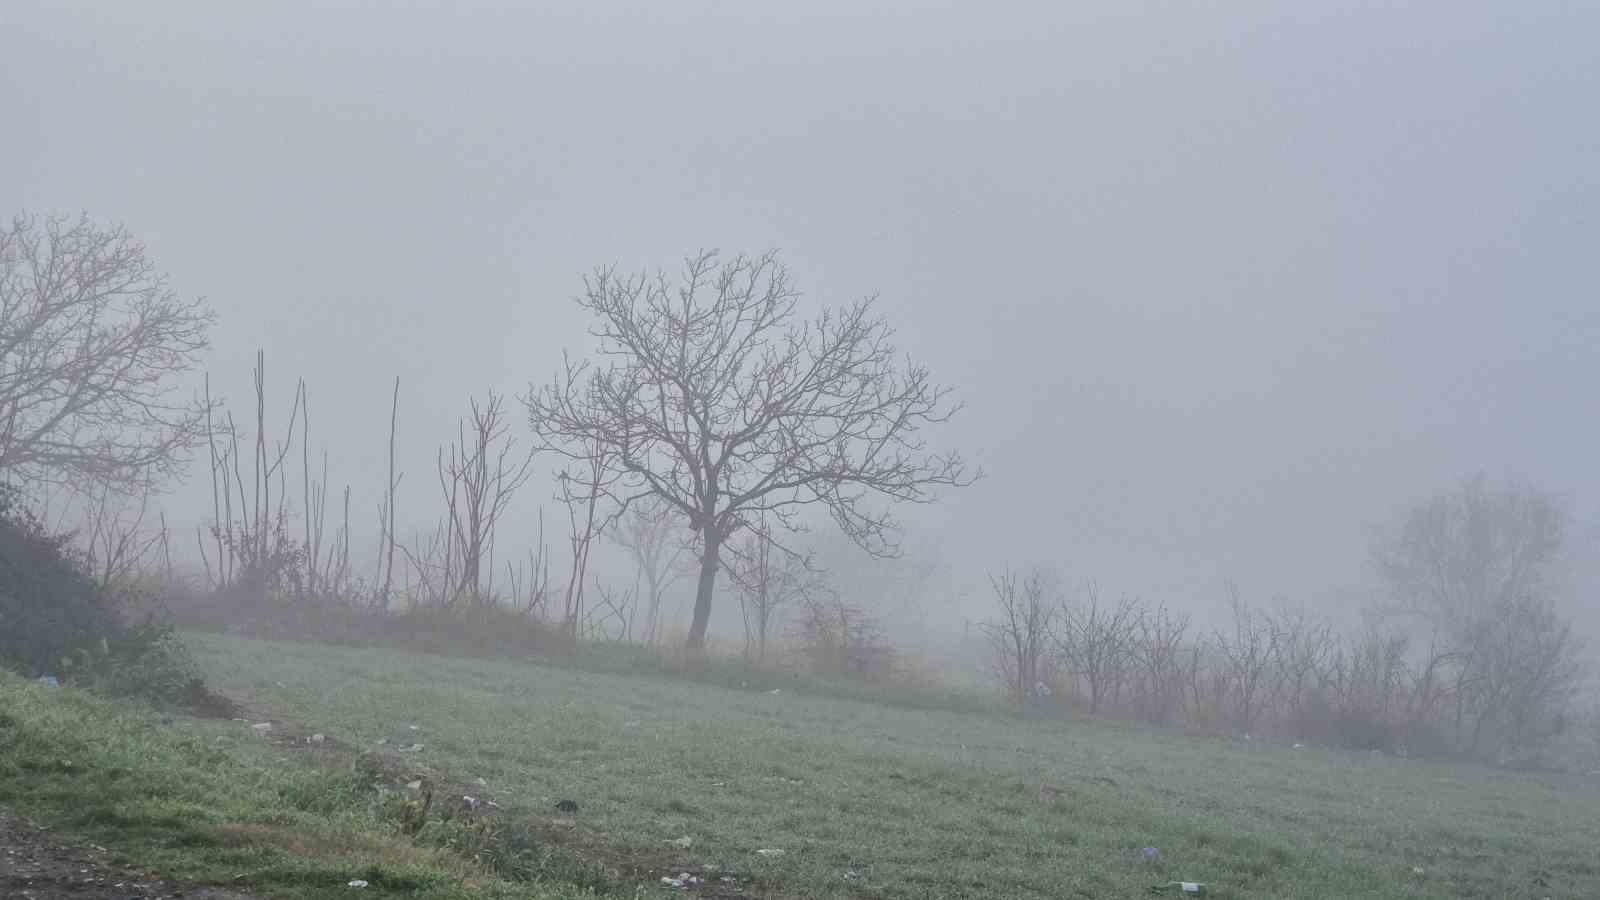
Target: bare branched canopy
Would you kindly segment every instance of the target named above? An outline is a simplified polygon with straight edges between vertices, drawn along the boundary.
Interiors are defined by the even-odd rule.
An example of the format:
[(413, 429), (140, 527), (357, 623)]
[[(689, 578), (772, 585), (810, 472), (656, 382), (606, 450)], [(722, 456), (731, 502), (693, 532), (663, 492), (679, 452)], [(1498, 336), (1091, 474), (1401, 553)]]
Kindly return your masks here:
[(580, 305), (593, 314), (602, 362), (596, 365), (570, 363), (554, 383), (526, 397), (531, 423), (543, 447), (577, 460), (603, 447), (621, 476), (610, 489), (619, 509), (644, 496), (657, 496), (679, 511), (702, 540), (701, 577), (689, 642), (702, 643), (721, 546), (728, 536), (766, 517), (778, 527), (797, 530), (804, 507), (824, 507), (843, 532), (871, 553), (895, 552), (892, 502), (929, 502), (938, 488), (971, 482), (961, 457), (927, 450), (921, 428), (947, 420), (959, 407), (923, 368), (899, 358), (888, 323), (874, 314), (871, 298), (803, 320), (788, 273), (775, 254), (721, 260), (711, 251), (688, 258), (680, 279), (600, 269), (587, 279)]
[(1569, 620), (1558, 610), (1559, 574), (1565, 555), (1571, 516), (1556, 497), (1522, 484), (1491, 485), (1480, 476), (1414, 507), (1391, 538), (1374, 547), (1374, 565), (1391, 592), (1389, 601), (1379, 612), (1412, 620), (1431, 636), (1433, 651), (1427, 669), (1428, 679), (1450, 684), (1456, 745), (1474, 753), (1496, 741), (1502, 752), (1540, 732), (1540, 718), (1548, 719), (1569, 700), (1582, 678), (1581, 646)]
[(121, 227), (95, 225), (90, 219), (20, 215), (0, 229), (0, 477), (16, 482), (135, 488), (174, 474), (184, 463), (187, 451), (204, 432), (205, 406), (180, 396), (182, 378), (197, 367), (214, 316), (201, 301), (180, 299), (146, 254), (144, 246)]

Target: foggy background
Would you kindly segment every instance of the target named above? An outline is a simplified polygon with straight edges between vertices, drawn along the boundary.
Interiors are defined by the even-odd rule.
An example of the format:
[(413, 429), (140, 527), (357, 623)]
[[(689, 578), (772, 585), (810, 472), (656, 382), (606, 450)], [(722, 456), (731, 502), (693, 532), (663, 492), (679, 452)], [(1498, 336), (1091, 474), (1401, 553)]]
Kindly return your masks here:
[[(309, 382), (312, 443), (327, 445), (333, 485), (352, 484), (355, 551), (371, 546), (385, 462), (391, 379), (400, 376), (400, 537), (431, 525), (439, 510), (433, 458), (474, 395), (524, 392), (589, 343), (571, 298), (592, 266), (667, 267), (694, 249), (781, 250), (809, 304), (836, 304), (876, 292), (902, 343), (968, 406), (930, 439), (981, 464), (988, 477), (926, 509), (904, 509), (909, 547), (943, 567), (920, 597), (929, 620), (952, 625), (988, 614), (984, 572), (1035, 563), (1199, 613), (1216, 607), (1232, 579), (1252, 602), (1279, 596), (1338, 613), (1369, 595), (1368, 542), (1405, 508), (1475, 472), (1522, 478), (1571, 503), (1578, 579), (1594, 585), (1600, 530), (1600, 260), (1600, 119), (1600, 5), (1432, 3), (1391, 10), (1299, 3), (1203, 11), (1125, 2), (945, 5), (641, 3), (395, 9), (367, 4), (11, 3), (0, 10), (0, 210), (77, 211), (129, 227), (183, 295), (206, 295), (220, 314), (209, 365), (214, 391), (248, 411), (254, 349), (266, 349), (272, 415), (281, 426), (298, 376)], [(544, 502), (559, 570), (564, 522), (541, 478), (527, 486), (499, 538), (503, 549), (525, 544)], [(209, 485), (197, 477), (173, 496), (167, 514), (184, 547), (210, 512)]]

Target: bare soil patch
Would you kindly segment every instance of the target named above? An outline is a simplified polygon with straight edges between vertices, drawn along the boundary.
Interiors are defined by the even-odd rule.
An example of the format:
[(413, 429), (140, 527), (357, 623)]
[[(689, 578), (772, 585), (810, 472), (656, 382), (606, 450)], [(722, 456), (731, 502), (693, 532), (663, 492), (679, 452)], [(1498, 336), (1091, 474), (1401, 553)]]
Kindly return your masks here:
[(94, 846), (70, 846), (58, 840), (54, 835), (23, 820), (0, 812), (0, 896), (15, 900), (149, 900), (256, 900), (249, 895), (203, 886), (179, 884), (115, 862), (110, 851)]

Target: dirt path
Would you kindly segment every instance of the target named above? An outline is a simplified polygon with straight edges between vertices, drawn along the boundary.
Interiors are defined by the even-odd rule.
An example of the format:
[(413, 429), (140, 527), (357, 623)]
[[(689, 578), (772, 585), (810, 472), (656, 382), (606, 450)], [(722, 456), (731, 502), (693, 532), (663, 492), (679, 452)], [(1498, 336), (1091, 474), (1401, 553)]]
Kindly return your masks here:
[(178, 885), (112, 862), (110, 852), (97, 847), (70, 847), (59, 843), (53, 835), (0, 811), (0, 896), (9, 900), (191, 900), (255, 900), (248, 895), (211, 888)]

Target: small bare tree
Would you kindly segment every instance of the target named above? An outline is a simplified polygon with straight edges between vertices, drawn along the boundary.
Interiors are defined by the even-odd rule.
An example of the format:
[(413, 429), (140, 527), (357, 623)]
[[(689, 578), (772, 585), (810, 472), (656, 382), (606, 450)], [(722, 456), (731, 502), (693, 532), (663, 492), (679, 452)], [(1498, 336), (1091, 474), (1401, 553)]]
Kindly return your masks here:
[(747, 654), (752, 651), (757, 664), (765, 662), (768, 640), (784, 610), (792, 606), (805, 603), (812, 593), (822, 588), (822, 575), (814, 569), (810, 558), (800, 556), (762, 537), (762, 531), (751, 531), (741, 545), (730, 550), (729, 576), (740, 596), (745, 628)]
[(1183, 651), (1190, 624), (1189, 617), (1172, 613), (1163, 605), (1141, 611), (1137, 619), (1132, 642), (1132, 657), (1141, 670), (1144, 687), (1143, 696), (1146, 716), (1152, 723), (1165, 724), (1176, 711), (1181, 710), (1184, 700), (1184, 680)]
[(681, 281), (602, 269), (587, 278), (579, 306), (593, 314), (604, 366), (569, 365), (556, 381), (524, 398), (540, 445), (572, 455), (591, 449), (604, 452), (623, 477), (609, 492), (620, 508), (646, 496), (657, 496), (678, 510), (701, 541), (700, 573), (688, 646), (703, 647), (724, 542), (765, 512), (780, 528), (797, 529), (801, 507), (821, 505), (845, 533), (870, 552), (892, 554), (896, 523), (883, 501), (930, 502), (935, 488), (969, 483), (960, 456), (926, 453), (921, 427), (946, 420), (958, 409), (922, 366), (899, 366), (888, 322), (874, 315), (871, 298), (803, 321), (787, 271), (773, 254), (719, 261), (714, 252), (688, 257)]
[(306, 385), (298, 381), (282, 441), (269, 439), (265, 355), (259, 349), (253, 374), (255, 401), (255, 432), (251, 447), (251, 483), (244, 482), (240, 431), (230, 411), (226, 416), (225, 429), (207, 417), (204, 430), (209, 451), (215, 516), (208, 533), (215, 546), (215, 566), (208, 550), (205, 530), (196, 536), (210, 586), (219, 593), (229, 593), (257, 608), (297, 578), (306, 549), (288, 534), (288, 488), (286, 463), (297, 428), (302, 426)]
[(595, 585), (595, 602), (589, 606), (584, 619), (582, 634), (588, 641), (608, 641), (631, 642), (637, 615), (637, 594), (631, 589), (619, 590), (599, 581)]
[(1230, 609), (1233, 621), (1231, 631), (1217, 630), (1214, 639), (1221, 667), (1216, 674), (1219, 699), (1229, 701), (1234, 726), (1242, 732), (1250, 732), (1270, 699), (1271, 679), (1277, 663), (1280, 646), (1278, 632), (1272, 621), (1253, 610), (1240, 599), (1236, 588), (1230, 585)]
[(378, 510), (379, 540), (377, 559), (378, 575), (373, 582), (377, 587), (371, 599), (372, 605), (380, 609), (389, 609), (393, 584), (394, 562), (398, 541), (395, 527), (396, 511), (396, 493), (403, 475), (395, 472), (395, 452), (399, 386), (400, 382), (397, 375), (393, 387), (391, 405), (391, 419), (388, 446), (388, 476), (386, 480), (385, 493)]
[(678, 529), (682, 526), (676, 509), (657, 498), (645, 498), (630, 505), (609, 534), (613, 542), (627, 550), (635, 565), (636, 583), (634, 592), (645, 600), (645, 607), (640, 639), (647, 644), (655, 644), (661, 633), (661, 602), (666, 591), (683, 573), (681, 562), (690, 548), (684, 541), (678, 539)]
[(201, 301), (180, 299), (147, 256), (144, 246), (121, 227), (103, 227), (83, 218), (21, 216), (0, 227), (0, 477), (14, 484), (108, 485), (135, 491), (180, 471), (194, 442), (204, 434), (209, 409), (177, 396), (182, 379), (197, 367), (215, 316)]
[(458, 444), (452, 445), (447, 461), (441, 451), (439, 471), (441, 486), (447, 498), (448, 529), (453, 538), (453, 555), (459, 562), (459, 594), (467, 597), (474, 608), (492, 605), (498, 601), (493, 591), (495, 538), (496, 527), (518, 489), (527, 481), (531, 471), (532, 451), (520, 452), (504, 418), (503, 396), (490, 389), (484, 403), (472, 398), (469, 419), (459, 426)]
[(571, 464), (557, 473), (558, 490), (556, 497), (567, 510), (569, 522), (569, 541), (572, 560), (564, 596), (564, 614), (563, 625), (574, 642), (578, 639), (584, 616), (585, 587), (591, 550), (596, 539), (604, 533), (611, 517), (602, 511), (617, 476), (611, 468), (613, 456), (610, 448), (598, 441), (579, 445), (579, 449), (568, 457)]
[(1059, 611), (1042, 572), (1036, 570), (1024, 577), (1009, 571), (989, 578), (998, 609), (998, 618), (980, 623), (979, 628), (988, 639), (995, 653), (997, 674), (1005, 681), (1012, 699), (1023, 706), (1037, 695), (1040, 683), (1041, 665), (1050, 651), (1054, 627)]
[(1278, 637), (1279, 646), (1275, 659), (1277, 699), (1298, 737), (1309, 737), (1308, 727), (1313, 724), (1308, 706), (1314, 691), (1324, 683), (1337, 643), (1331, 623), (1313, 618), (1303, 606), (1275, 616), (1266, 615)]
[(438, 449), (437, 474), (444, 506), (443, 518), (425, 545), (418, 539), (415, 548), (403, 548), (413, 576), (413, 602), (419, 599), (440, 607), (453, 607), (464, 599), (470, 608), (485, 608), (499, 603), (494, 587), (495, 529), (518, 489), (525, 483), (531, 473), (532, 451), (520, 452), (504, 418), (503, 396), (491, 390), (485, 401), (471, 400), (469, 417), (458, 425), (458, 439), (447, 448)]
[(1115, 604), (1102, 603), (1096, 584), (1090, 581), (1085, 590), (1085, 601), (1080, 604), (1062, 603), (1055, 643), (1074, 679), (1081, 680), (1088, 693), (1090, 715), (1098, 713), (1108, 701), (1114, 704), (1118, 699), (1130, 667), (1134, 640), (1139, 624), (1139, 605), (1131, 598), (1125, 597)]

